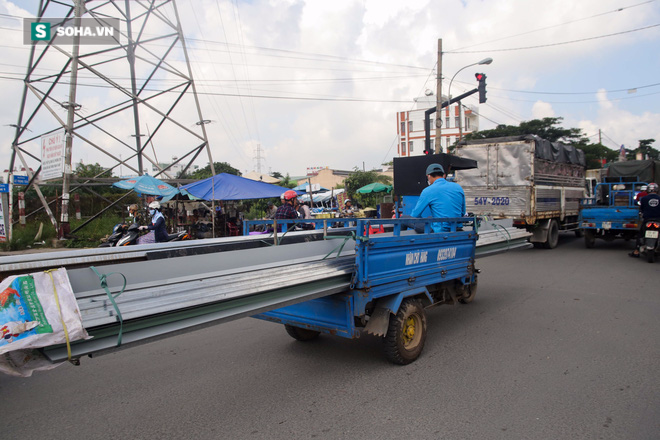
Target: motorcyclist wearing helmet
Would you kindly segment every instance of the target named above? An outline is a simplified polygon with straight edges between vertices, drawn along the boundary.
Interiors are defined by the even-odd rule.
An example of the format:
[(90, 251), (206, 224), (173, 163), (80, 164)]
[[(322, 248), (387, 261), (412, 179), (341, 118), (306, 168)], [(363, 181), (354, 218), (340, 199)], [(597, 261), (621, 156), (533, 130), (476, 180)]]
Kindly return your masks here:
[(297, 193), (292, 190), (288, 190), (282, 194), (281, 198), (283, 201), (282, 205), (277, 208), (275, 215), (275, 219), (298, 219), (298, 214), (294, 206), (294, 202), (297, 197)]
[(128, 207), (129, 216), (133, 219), (132, 223), (136, 223), (141, 226), (143, 222), (144, 224), (144, 219), (142, 214), (141, 214), (139, 210), (139, 206), (137, 204), (133, 204)]
[[(660, 197), (658, 194), (658, 183), (650, 183), (647, 188), (648, 194), (640, 199), (640, 210), (642, 218), (642, 224), (640, 228), (637, 245), (641, 245), (641, 240), (646, 229), (646, 224), (649, 220), (656, 219), (660, 219)], [(637, 247), (632, 253), (628, 254), (633, 257), (639, 257), (639, 251)]]
[(342, 209), (342, 213), (344, 217), (353, 217), (355, 213), (353, 205), (351, 199), (346, 199), (344, 202), (344, 208)]
[(140, 230), (154, 230), (154, 237), (156, 242), (166, 242), (169, 236), (166, 229), (165, 218), (161, 211), (161, 206), (158, 201), (154, 201), (149, 204), (149, 213), (152, 219), (150, 225), (146, 226), (140, 226)]
[(646, 185), (642, 185), (640, 188), (640, 192), (635, 195), (635, 200), (638, 204), (642, 197), (648, 195), (648, 186)]

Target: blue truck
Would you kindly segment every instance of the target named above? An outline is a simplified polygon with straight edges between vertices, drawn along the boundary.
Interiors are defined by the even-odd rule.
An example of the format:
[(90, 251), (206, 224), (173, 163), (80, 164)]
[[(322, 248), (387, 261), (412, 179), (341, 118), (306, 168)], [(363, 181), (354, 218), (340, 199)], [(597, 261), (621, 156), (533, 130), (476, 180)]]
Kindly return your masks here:
[(597, 239), (602, 239), (606, 241), (612, 241), (616, 239), (632, 240), (637, 238), (640, 225), (640, 210), (635, 197), (645, 183), (638, 180), (625, 182), (626, 178), (614, 178), (607, 182), (596, 184), (593, 197), (583, 199), (580, 207), (579, 224), (584, 236), (585, 248), (594, 248)]
[[(478, 271), (475, 267), (476, 244), (478, 237), (478, 221), (474, 216), (442, 220), (451, 224), (451, 231), (433, 234), (430, 224), (441, 219), (415, 219), (414, 226), (419, 230), (423, 224), (424, 234), (414, 231), (409, 219), (371, 219), (357, 220), (355, 227), (355, 267), (351, 280), (350, 288), (340, 293), (299, 303), (260, 314), (254, 317), (283, 324), (291, 337), (301, 341), (314, 339), (323, 333), (349, 338), (356, 338), (365, 333), (383, 337), (385, 355), (391, 362), (404, 365), (414, 361), (421, 355), (426, 337), (426, 308), (443, 304), (468, 304), (476, 297)], [(414, 205), (426, 183), (425, 169), (431, 163), (441, 163), (446, 170), (475, 168), (475, 162), (442, 154), (394, 160), (395, 189), (400, 199), (397, 204), (404, 210)], [(388, 233), (372, 233), (383, 230)]]
[[(259, 314), (254, 317), (284, 324), (289, 335), (298, 340), (305, 341), (314, 339), (322, 333), (356, 339), (364, 332), (384, 337), (384, 351), (389, 360), (398, 364), (408, 364), (418, 358), (422, 351), (426, 337), (426, 321), (425, 308), (441, 304), (470, 303), (476, 295), (478, 271), (475, 267), (475, 252), (478, 235), (474, 218), (444, 219), (452, 223), (451, 232), (435, 234), (430, 231), (430, 224), (439, 219), (424, 219), (425, 233), (419, 234), (412, 230), (404, 230), (406, 220), (358, 220), (355, 231), (355, 267), (349, 289), (343, 292), (307, 301)], [(370, 234), (376, 224), (392, 227), (394, 232), (383, 234)]]

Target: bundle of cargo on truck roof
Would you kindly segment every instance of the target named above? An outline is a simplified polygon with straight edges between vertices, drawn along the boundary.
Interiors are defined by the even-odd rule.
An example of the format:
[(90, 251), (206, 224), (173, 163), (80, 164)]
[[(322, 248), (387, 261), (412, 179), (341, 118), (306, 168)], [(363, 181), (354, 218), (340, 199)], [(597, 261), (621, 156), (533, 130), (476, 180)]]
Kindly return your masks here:
[(617, 162), (610, 164), (604, 182), (608, 183), (615, 182), (657, 182), (660, 178), (660, 160), (648, 159), (650, 160), (637, 160)]
[(586, 161), (584, 152), (576, 147), (559, 142), (553, 142), (543, 139), (536, 135), (521, 135), (517, 136), (513, 136), (485, 139), (462, 141), (458, 143), (459, 146), (464, 145), (496, 144), (523, 141), (533, 141), (535, 145), (534, 152), (536, 158), (559, 163), (565, 163), (579, 165), (586, 168)]

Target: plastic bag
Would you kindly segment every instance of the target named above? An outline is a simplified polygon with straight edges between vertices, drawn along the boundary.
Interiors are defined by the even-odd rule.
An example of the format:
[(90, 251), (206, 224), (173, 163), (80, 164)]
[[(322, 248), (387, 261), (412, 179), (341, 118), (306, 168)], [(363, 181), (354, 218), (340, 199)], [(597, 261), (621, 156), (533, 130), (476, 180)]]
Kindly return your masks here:
[(38, 348), (89, 338), (83, 326), (80, 311), (65, 268), (55, 270), (8, 277), (0, 283), (0, 355), (13, 351)]

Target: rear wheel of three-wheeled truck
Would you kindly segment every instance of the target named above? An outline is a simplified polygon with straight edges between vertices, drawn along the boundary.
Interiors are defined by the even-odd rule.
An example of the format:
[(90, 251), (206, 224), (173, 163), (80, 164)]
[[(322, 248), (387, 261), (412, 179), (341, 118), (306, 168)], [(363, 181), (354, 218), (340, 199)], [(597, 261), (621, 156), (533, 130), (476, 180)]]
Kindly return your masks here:
[(299, 341), (309, 341), (315, 339), (320, 335), (319, 331), (310, 330), (297, 327), (289, 325), (290, 324), (285, 324), (285, 329), (288, 334), (293, 338)]
[(427, 327), (426, 318), (423, 306), (419, 299), (409, 298), (403, 301), (396, 315), (391, 317), (387, 333), (384, 339), (386, 357), (392, 362), (397, 364), (404, 365), (411, 363), (419, 357), (423, 349), (426, 337), (426, 329)]

